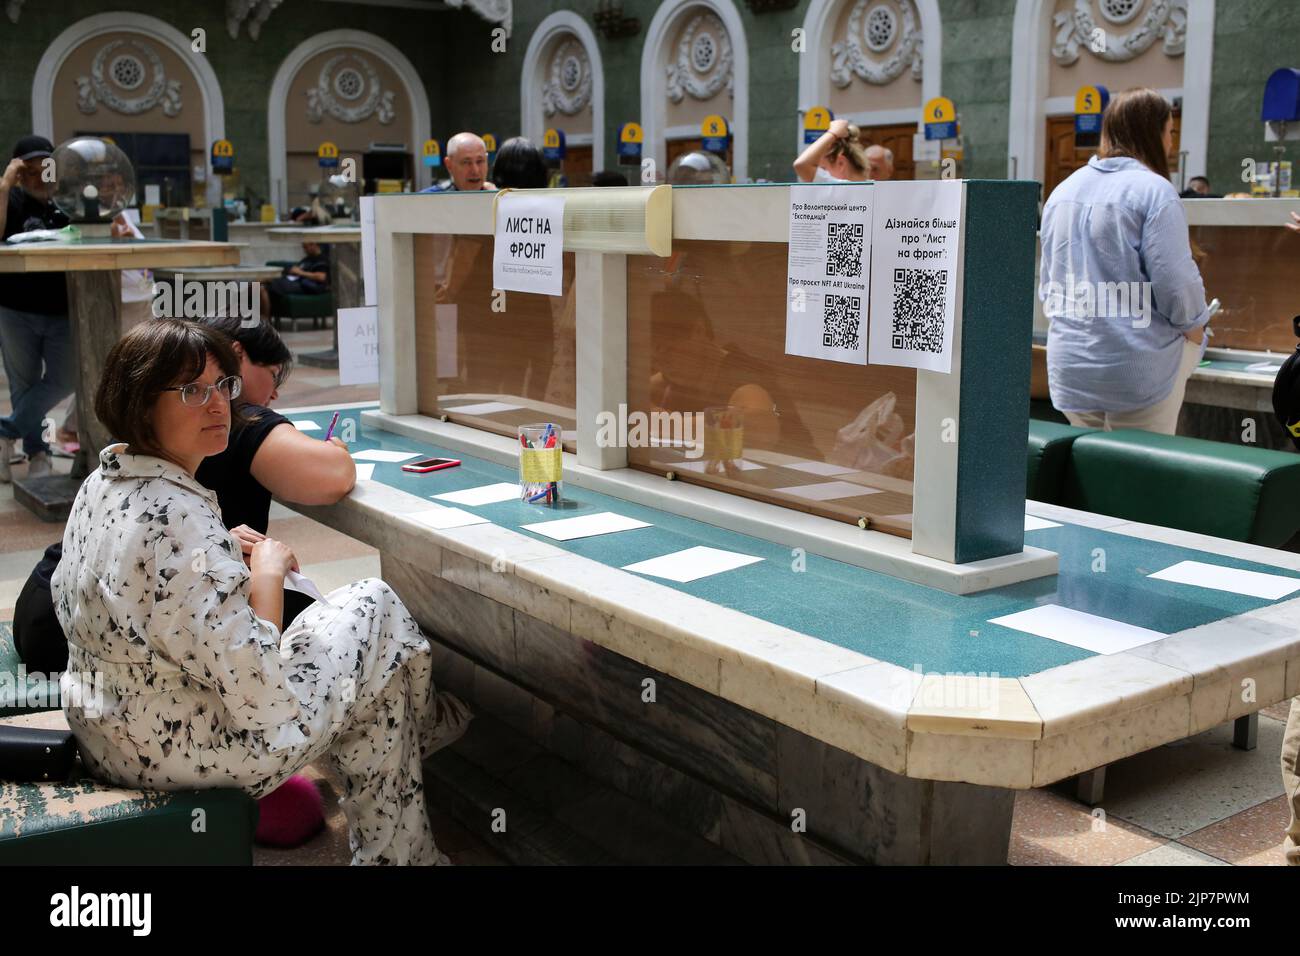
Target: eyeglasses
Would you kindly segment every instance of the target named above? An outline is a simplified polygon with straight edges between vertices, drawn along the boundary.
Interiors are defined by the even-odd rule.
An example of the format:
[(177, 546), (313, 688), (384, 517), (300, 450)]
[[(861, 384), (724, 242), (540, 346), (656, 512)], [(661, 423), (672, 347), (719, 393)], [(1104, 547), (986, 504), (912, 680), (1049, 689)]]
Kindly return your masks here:
[(183, 386), (164, 387), (161, 391), (179, 391), (182, 403), (188, 406), (199, 407), (206, 405), (210, 399), (213, 389), (218, 390), (228, 402), (238, 397), (242, 390), (242, 379), (238, 376), (227, 376), (210, 385), (197, 382), (190, 383)]

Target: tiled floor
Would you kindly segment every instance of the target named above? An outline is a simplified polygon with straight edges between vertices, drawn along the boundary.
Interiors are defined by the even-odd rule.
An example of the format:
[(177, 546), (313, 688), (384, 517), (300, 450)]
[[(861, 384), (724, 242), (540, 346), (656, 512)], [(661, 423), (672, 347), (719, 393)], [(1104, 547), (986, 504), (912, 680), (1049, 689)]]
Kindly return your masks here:
[[(1185, 741), (1124, 760), (1108, 768), (1105, 801), (1093, 810), (1074, 800), (1067, 784), (1017, 795), (1009, 862), (1016, 865), (1284, 865), (1280, 842), (1289, 817), (1277, 763), (1288, 704), (1279, 704), (1261, 711), (1257, 749), (1248, 753), (1232, 749), (1229, 723)], [(292, 545), (304, 570), (324, 591), (380, 571), (375, 549), (276, 504), (272, 509), (270, 533)], [(43, 549), (62, 535), (62, 525), (43, 523), (15, 504), (10, 485), (0, 485), (0, 620), (11, 620), (14, 600)], [(326, 800), (327, 829), (302, 847), (288, 851), (258, 848), (254, 861), (260, 865), (334, 865), (348, 862), (346, 828), (337, 801), (342, 788), (323, 761), (307, 770)], [(376, 386), (339, 387), (334, 372), (304, 367), (295, 371), (275, 404), (281, 408), (371, 400), (377, 396)], [(482, 833), (472, 833), (431, 807), (438, 846), (460, 865), (489, 865), (503, 862), (490, 848), (492, 838), (485, 819)], [(329, 345), (329, 332), (285, 333), (295, 352), (316, 351)], [(0, 414), (9, 411), (7, 384), (0, 373)], [(55, 466), (66, 472), (70, 461), (60, 458)], [(52, 417), (62, 420), (62, 407)]]

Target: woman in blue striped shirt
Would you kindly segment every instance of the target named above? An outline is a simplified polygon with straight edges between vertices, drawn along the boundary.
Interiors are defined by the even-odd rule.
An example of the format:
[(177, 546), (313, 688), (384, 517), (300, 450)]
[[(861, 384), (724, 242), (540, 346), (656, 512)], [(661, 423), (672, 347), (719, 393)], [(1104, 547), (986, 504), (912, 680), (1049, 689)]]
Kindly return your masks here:
[(1185, 210), (1169, 178), (1167, 155), (1172, 151), (1172, 109), (1167, 99), (1152, 89), (1136, 89), (1117, 94), (1104, 113), (1099, 154), (1070, 176), (1050, 196), (1043, 210), (1041, 231), (1042, 255), (1039, 295), (1050, 323), (1048, 338), (1048, 377), (1052, 402), (1074, 425), (1107, 429), (1131, 428), (1174, 434), (1186, 384), (1204, 351), (1204, 328), (1209, 319), (1202, 280), (1191, 253)]

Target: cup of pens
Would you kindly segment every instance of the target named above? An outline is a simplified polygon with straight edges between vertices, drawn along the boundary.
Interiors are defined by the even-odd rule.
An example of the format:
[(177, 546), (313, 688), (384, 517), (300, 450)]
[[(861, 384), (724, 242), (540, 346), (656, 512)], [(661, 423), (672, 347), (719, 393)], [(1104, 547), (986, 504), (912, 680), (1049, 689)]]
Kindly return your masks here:
[(562, 490), (562, 431), (560, 425), (553, 423), (540, 423), (519, 426), (518, 431), (520, 445), (519, 460), (519, 480), (521, 501), (542, 505), (559, 504)]

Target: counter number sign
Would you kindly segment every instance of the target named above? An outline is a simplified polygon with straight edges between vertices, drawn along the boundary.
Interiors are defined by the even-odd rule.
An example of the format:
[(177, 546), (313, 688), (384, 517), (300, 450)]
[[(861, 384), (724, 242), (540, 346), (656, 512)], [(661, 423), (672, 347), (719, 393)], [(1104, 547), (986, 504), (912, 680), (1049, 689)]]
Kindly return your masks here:
[(704, 151), (720, 154), (726, 154), (729, 145), (730, 131), (728, 123), (724, 116), (716, 114), (711, 114), (704, 119), (701, 125), (702, 142), (701, 147)]
[(425, 140), (422, 146), (422, 162), (425, 166), (434, 167), (441, 165), (441, 156), (439, 143), (434, 139)]
[(926, 140), (943, 140), (956, 138), (957, 134), (956, 113), (952, 99), (940, 96), (929, 100), (924, 106), (924, 131)]
[(644, 137), (643, 129), (637, 122), (627, 122), (620, 127), (619, 140), (617, 151), (620, 163), (626, 165), (639, 165), (641, 160)]
[(814, 106), (805, 113), (804, 122), (804, 141), (805, 145), (813, 143), (829, 129), (830, 122), (834, 119), (832, 111), (828, 108), (820, 106)]
[(549, 128), (544, 132), (543, 143), (543, 153), (546, 160), (553, 161), (560, 161), (564, 159), (566, 154), (566, 144), (564, 130)]
[(1099, 85), (1083, 85), (1076, 91), (1075, 102), (1075, 128), (1076, 136), (1081, 135), (1100, 134), (1102, 115), (1109, 101), (1109, 95), (1106, 87)]
[(337, 146), (332, 142), (327, 141), (320, 144), (317, 151), (318, 165), (322, 168), (336, 168), (339, 164), (339, 151)]
[(494, 134), (488, 133), (484, 133), (481, 137), (484, 143), (487, 156), (487, 163), (490, 168), (494, 162), (497, 149), (497, 143)]
[(233, 145), (229, 140), (221, 139), (214, 142), (211, 149), (211, 166), (214, 174), (226, 174), (233, 171), (234, 161), (234, 152)]

